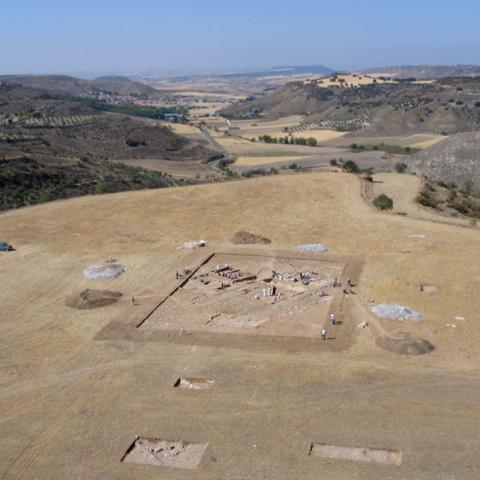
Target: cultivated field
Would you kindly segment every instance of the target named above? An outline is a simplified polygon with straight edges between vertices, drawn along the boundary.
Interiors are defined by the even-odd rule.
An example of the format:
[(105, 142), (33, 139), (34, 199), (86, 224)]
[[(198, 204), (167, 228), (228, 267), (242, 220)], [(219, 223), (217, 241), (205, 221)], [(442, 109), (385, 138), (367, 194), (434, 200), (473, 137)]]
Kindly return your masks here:
[[(313, 169), (321, 169), (330, 168), (330, 160), (334, 159), (353, 160), (362, 168), (373, 168), (377, 171), (392, 171), (399, 156), (393, 155), (386, 155), (381, 151), (369, 151), (354, 153), (346, 146), (330, 146), (329, 140), (319, 147), (312, 147), (300, 145), (290, 145), (256, 142), (252, 142), (243, 137), (232, 135), (225, 135), (220, 132), (212, 132), (219, 143), (230, 153), (236, 157), (236, 162), (230, 167), (235, 171), (242, 172), (253, 167), (260, 167), (264, 168), (285, 166), (290, 163), (295, 163), (304, 168)], [(404, 160), (403, 155), (399, 160)]]
[(327, 145), (334, 146), (349, 146), (353, 143), (360, 145), (381, 145), (382, 143), (386, 145), (398, 145), (400, 146), (424, 149), (434, 145), (448, 138), (449, 137), (444, 135), (422, 134), (391, 136), (372, 136), (362, 135), (361, 132), (354, 132), (342, 137), (338, 137), (326, 142)]
[[(246, 181), (80, 198), (10, 212), (0, 216), (1, 239), (12, 243), (17, 251), (0, 253), (2, 323), (0, 339), (0, 473), (3, 479), (214, 479), (277, 479), (444, 480), (480, 478), (479, 442), (480, 334), (476, 319), (480, 307), (479, 230), (443, 223), (443, 217), (421, 218), (376, 212), (362, 197), (360, 180), (342, 172), (267, 176)], [(423, 356), (402, 355), (379, 348), (375, 340), (399, 329), (431, 342), (436, 350)], [(424, 314), (423, 321), (380, 320), (371, 314), (371, 306), (383, 302), (403, 304)], [(87, 289), (122, 293), (117, 302), (94, 309), (71, 308), (71, 300)], [(216, 291), (221, 279), (213, 270), (224, 263), (257, 276), (253, 284)], [(97, 264), (121, 265), (127, 269), (116, 279), (86, 279), (82, 270)], [(233, 245), (229, 239), (240, 229), (270, 238), (271, 245)], [(375, 188), (405, 181), (410, 203), (420, 180), (398, 174)], [(234, 322), (240, 310), (258, 318), (265, 327), (244, 332), (245, 323)], [(294, 246), (319, 242), (328, 246), (328, 253), (299, 253)], [(280, 293), (278, 304), (261, 295), (269, 277)], [(208, 239), (208, 246), (196, 250), (178, 249), (186, 240)], [(316, 285), (337, 275), (342, 287), (325, 286), (327, 298), (321, 297)], [(309, 269), (310, 284), (298, 279), (299, 272)], [(334, 326), (328, 321), (330, 312), (336, 312), (340, 323)], [(325, 342), (320, 337), (321, 326), (328, 328)], [(211, 278), (212, 285), (199, 282)], [(170, 329), (162, 321), (173, 322)]]

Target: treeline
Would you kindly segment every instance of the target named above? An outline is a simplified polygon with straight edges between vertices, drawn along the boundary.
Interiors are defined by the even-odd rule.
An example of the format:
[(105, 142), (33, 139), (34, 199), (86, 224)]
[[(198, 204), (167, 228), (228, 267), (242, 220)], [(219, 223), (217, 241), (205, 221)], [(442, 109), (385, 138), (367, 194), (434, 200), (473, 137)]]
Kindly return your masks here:
[(89, 98), (81, 98), (81, 101), (96, 110), (101, 111), (123, 114), (134, 116), (145, 117), (155, 119), (165, 120), (165, 115), (176, 115), (179, 122), (186, 122), (188, 110), (183, 107), (157, 107), (145, 105), (121, 104), (112, 104)]
[(123, 164), (84, 158), (78, 165), (68, 166), (47, 166), (29, 157), (24, 157), (13, 160), (0, 160), (0, 211), (56, 200), (91, 194), (97, 194), (140, 189), (167, 187), (187, 183), (160, 172), (148, 171), (140, 168), (129, 166)]
[(304, 138), (306, 137), (291, 137), (287, 136), (283, 137), (273, 137), (269, 135), (258, 136), (258, 141), (263, 143), (282, 144), (299, 145), (310, 146), (314, 147), (318, 143), (316, 139), (312, 137)]

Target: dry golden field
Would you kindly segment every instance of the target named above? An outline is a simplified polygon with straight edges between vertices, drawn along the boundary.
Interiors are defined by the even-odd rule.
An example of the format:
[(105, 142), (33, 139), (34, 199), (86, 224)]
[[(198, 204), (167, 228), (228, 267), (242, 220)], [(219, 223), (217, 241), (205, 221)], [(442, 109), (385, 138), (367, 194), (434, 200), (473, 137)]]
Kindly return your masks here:
[[(316, 79), (309, 81), (316, 83), (319, 87), (328, 88), (335, 86), (354, 88), (365, 85), (368, 85), (374, 83), (382, 84), (387, 83), (393, 83), (393, 81), (386, 79), (375, 78), (371, 76), (364, 74), (341, 74), (334, 76), (329, 76)], [(305, 83), (309, 83), (308, 79)]]
[[(479, 435), (480, 350), (479, 346), (480, 230), (450, 223), (433, 214), (420, 218), (412, 201), (421, 181), (407, 174), (381, 177), (378, 186), (397, 196), (405, 215), (378, 213), (363, 198), (359, 178), (339, 172), (272, 176), (236, 182), (78, 198), (5, 213), (0, 216), (1, 239), (12, 243), (17, 251), (0, 254), (1, 291), (0, 380), (0, 474), (3, 479), (212, 479), (253, 480), (268, 479), (453, 480), (477, 480), (480, 476)], [(343, 322), (333, 328), (322, 306), (314, 323), (328, 328), (328, 341), (322, 341), (319, 330), (304, 339), (250, 336), (238, 333), (223, 335), (188, 331), (164, 333), (136, 326), (179, 285), (175, 272), (186, 267), (194, 269), (214, 252), (234, 259), (236, 253), (264, 259), (290, 258), (352, 263), (353, 293), (344, 297), (338, 288), (336, 310)], [(120, 462), (137, 437), (200, 443), (201, 458), (195, 470)], [(375, 339), (392, 330), (407, 331), (432, 343), (436, 350), (423, 356), (400, 355), (378, 348)], [(312, 444), (385, 449), (395, 455), (393, 464), (316, 457), (321, 448)], [(122, 292), (119, 302), (93, 310), (76, 310), (65, 303), (86, 288)], [(370, 313), (371, 301), (404, 304), (424, 314), (423, 322), (379, 320)], [(87, 280), (82, 273), (87, 266), (103, 263), (108, 257), (127, 268), (117, 279)], [(233, 245), (229, 239), (240, 229), (270, 238), (271, 245)], [(207, 391), (172, 387), (181, 376), (214, 380)], [(294, 251), (294, 245), (319, 242), (329, 246), (329, 253), (300, 255)], [(195, 251), (177, 248), (186, 240), (206, 239), (209, 245)], [(421, 291), (420, 284), (435, 285), (436, 293)], [(295, 329), (296, 308), (293, 302), (290, 328)], [(177, 298), (170, 297), (169, 312)], [(162, 319), (162, 306), (154, 312)], [(345, 271), (339, 279), (345, 286)], [(365, 320), (368, 328), (357, 328)]]
[(254, 167), (267, 165), (272, 163), (272, 161), (277, 162), (285, 162), (289, 163), (295, 161), (303, 160), (306, 156), (290, 155), (280, 155), (276, 155), (264, 156), (259, 155), (257, 156), (247, 156), (249, 155), (239, 156), (235, 161), (235, 166), (249, 166)]

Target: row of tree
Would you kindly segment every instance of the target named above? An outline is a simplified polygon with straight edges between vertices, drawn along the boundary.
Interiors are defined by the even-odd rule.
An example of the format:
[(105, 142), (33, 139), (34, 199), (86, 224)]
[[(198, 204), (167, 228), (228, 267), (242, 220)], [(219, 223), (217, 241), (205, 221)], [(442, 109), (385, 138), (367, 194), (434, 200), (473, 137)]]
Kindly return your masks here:
[(302, 137), (291, 137), (287, 136), (283, 137), (273, 137), (270, 135), (263, 135), (258, 137), (258, 141), (263, 143), (284, 144), (299, 145), (312, 146), (312, 147), (317, 145), (317, 141), (315, 138), (311, 137), (306, 138)]

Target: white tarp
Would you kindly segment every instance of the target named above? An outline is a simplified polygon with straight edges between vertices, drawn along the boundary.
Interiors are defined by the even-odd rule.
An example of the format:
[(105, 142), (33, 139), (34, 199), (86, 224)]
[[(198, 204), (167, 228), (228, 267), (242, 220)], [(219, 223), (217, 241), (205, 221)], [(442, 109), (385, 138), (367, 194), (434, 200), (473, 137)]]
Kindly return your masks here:
[(317, 244), (309, 244), (299, 245), (295, 247), (295, 250), (300, 252), (319, 253), (325, 252), (329, 250), (328, 249), (326, 245), (319, 243), (315, 243)]
[(379, 317), (388, 319), (397, 320), (408, 320), (419, 321), (423, 320), (423, 315), (419, 312), (405, 306), (396, 304), (380, 304), (375, 306), (371, 309), (373, 313)]
[(86, 278), (90, 279), (105, 278), (115, 278), (122, 274), (126, 269), (122, 265), (115, 264), (111, 265), (93, 265), (88, 267), (84, 270), (84, 274)]

